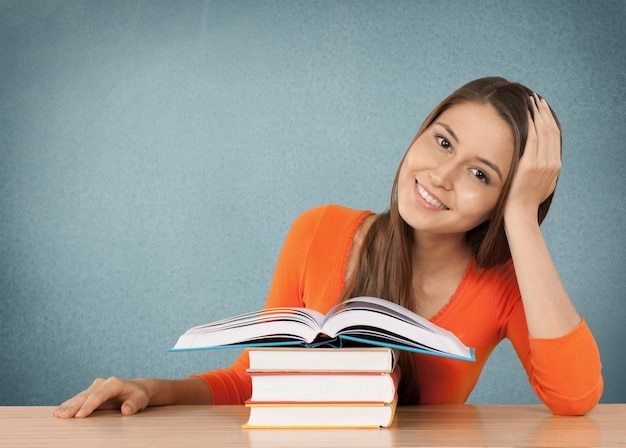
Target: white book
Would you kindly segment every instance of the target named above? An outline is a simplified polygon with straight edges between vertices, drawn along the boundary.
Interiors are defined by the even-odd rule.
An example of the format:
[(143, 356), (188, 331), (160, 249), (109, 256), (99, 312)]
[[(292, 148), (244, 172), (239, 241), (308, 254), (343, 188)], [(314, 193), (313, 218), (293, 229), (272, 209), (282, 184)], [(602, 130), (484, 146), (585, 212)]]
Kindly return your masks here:
[(393, 373), (324, 373), (320, 372), (292, 373), (282, 373), (264, 372), (250, 373), (252, 386), (252, 392), (249, 402), (256, 403), (273, 403), (277, 402), (290, 403), (342, 402), (391, 402), (396, 393), (400, 377), (400, 369), (396, 368)]
[(397, 350), (386, 347), (334, 348), (316, 348), (312, 349), (299, 347), (250, 347), (246, 349), (249, 355), (249, 372), (262, 371), (301, 372), (391, 372), (397, 363)]

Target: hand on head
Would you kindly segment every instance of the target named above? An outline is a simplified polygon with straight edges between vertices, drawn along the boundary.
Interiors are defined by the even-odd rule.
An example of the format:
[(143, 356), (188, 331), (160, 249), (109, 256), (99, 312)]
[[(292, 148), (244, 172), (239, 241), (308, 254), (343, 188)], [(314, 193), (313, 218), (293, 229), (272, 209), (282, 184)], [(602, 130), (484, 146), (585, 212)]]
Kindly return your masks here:
[(523, 209), (527, 212), (536, 213), (539, 206), (544, 201), (554, 192), (561, 167), (561, 136), (559, 127), (553, 114), (545, 99), (540, 98), (535, 93), (529, 100), (529, 107), (528, 118), (529, 122), (527, 139), (523, 154), (519, 161), (512, 183), (505, 210), (510, 211)]

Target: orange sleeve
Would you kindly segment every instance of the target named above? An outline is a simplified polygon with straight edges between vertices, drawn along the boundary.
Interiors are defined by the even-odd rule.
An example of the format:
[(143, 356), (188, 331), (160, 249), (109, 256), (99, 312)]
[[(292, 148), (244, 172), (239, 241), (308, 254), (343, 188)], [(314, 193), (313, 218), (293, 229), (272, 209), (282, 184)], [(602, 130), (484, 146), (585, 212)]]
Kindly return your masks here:
[(590, 330), (584, 320), (572, 332), (559, 338), (551, 339), (542, 339), (530, 338), (530, 350), (532, 354), (533, 388), (554, 414), (563, 415), (582, 415), (592, 410), (598, 402), (603, 392), (603, 379), (601, 373), (601, 363), (598, 348)]
[[(343, 280), (343, 270), (332, 266), (343, 266), (355, 232), (362, 221), (370, 212), (356, 211), (338, 206), (328, 205), (309, 210), (303, 213), (295, 220), (288, 233), (278, 258), (275, 271), (266, 302), (264, 307), (310, 307), (324, 313), (338, 302)], [(248, 353), (244, 351), (232, 365), (228, 368), (192, 375), (203, 379), (211, 390), (214, 404), (243, 404), (251, 395), (251, 379), (245, 372), (249, 365)], [(314, 257), (309, 256), (312, 250), (316, 251)]]
[(212, 397), (212, 404), (216, 405), (227, 404), (243, 404), (251, 395), (251, 381), (246, 372), (249, 363), (247, 351), (243, 351), (234, 363), (228, 368), (192, 375), (190, 376), (201, 378), (207, 385), (211, 391)]
[(584, 320), (569, 334), (554, 339), (534, 338), (529, 336), (521, 300), (513, 312), (516, 316), (509, 322), (508, 336), (527, 372), (531, 386), (541, 400), (555, 415), (582, 415), (592, 410), (599, 401), (603, 391), (603, 382), (599, 350), (590, 329)]

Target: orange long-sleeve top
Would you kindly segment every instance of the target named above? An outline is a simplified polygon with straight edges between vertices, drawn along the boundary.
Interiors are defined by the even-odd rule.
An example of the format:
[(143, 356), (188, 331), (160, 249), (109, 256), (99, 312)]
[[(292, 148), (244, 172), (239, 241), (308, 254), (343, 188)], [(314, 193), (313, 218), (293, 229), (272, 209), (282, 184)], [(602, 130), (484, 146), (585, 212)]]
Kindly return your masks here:
[[(570, 334), (554, 339), (537, 339), (529, 336), (522, 302), (512, 261), (488, 270), (478, 268), (472, 260), (459, 286), (447, 303), (430, 321), (452, 332), (465, 344), (475, 349), (476, 363), (415, 353), (421, 404), (448, 403), (464, 403), (472, 392), (487, 359), (499, 342), (505, 338), (510, 340), (528, 376), (530, 384), (543, 403), (555, 414), (578, 415), (588, 412), (598, 403), (603, 390), (600, 355), (595, 341), (584, 319)], [(343, 291), (347, 262), (354, 236), (362, 221), (373, 212), (355, 210), (335, 205), (327, 205), (309, 210), (298, 217), (289, 231), (278, 259), (274, 276), (265, 306), (308, 307), (324, 313), (339, 302)], [(214, 404), (241, 404), (251, 396), (251, 380), (246, 373), (248, 358), (245, 350), (231, 367), (195, 375), (203, 379), (211, 389)]]

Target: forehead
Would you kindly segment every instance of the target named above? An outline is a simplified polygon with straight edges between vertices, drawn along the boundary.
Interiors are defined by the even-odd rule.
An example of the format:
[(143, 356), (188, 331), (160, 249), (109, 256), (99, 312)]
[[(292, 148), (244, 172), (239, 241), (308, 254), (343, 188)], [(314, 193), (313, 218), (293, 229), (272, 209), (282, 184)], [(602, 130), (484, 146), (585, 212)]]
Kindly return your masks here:
[(458, 139), (457, 146), (476, 152), (485, 157), (502, 159), (499, 163), (504, 161), (510, 162), (514, 148), (514, 137), (511, 127), (492, 105), (472, 102), (468, 102), (454, 105), (447, 109), (434, 121), (433, 125), (445, 125), (451, 129)]

